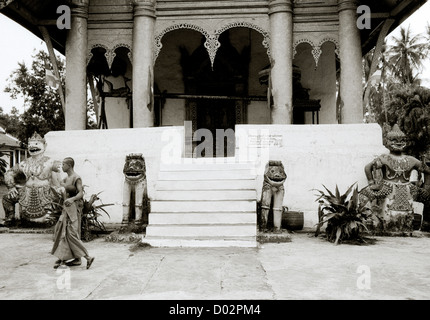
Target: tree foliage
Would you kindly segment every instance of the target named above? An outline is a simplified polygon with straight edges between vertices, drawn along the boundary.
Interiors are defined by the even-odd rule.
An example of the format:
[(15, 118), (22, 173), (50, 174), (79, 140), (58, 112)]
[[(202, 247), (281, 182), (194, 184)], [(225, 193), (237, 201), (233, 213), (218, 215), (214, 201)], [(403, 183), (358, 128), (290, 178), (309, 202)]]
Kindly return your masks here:
[(392, 115), (395, 111), (397, 115), (397, 122), (402, 130), (406, 133), (410, 141), (408, 153), (418, 158), (424, 158), (428, 150), (430, 142), (430, 89), (414, 85), (407, 86), (397, 85), (392, 90), (386, 106), (390, 108), (390, 112)]
[[(393, 37), (393, 45), (384, 45), (381, 53), (381, 57), (378, 64), (378, 68), (381, 72), (381, 81), (371, 86), (367, 113), (369, 122), (376, 122), (382, 126), (384, 135), (396, 122), (408, 136), (410, 141), (408, 153), (422, 159), (429, 150), (430, 138), (430, 89), (421, 86), (418, 77), (422, 70), (423, 62), (430, 50), (430, 43), (425, 39), (430, 39), (430, 25), (427, 25), (427, 35), (413, 35), (408, 28), (401, 28), (399, 37)], [(369, 79), (369, 75), (365, 73), (369, 68), (372, 52), (363, 58), (363, 71), (365, 79)]]
[[(43, 136), (50, 131), (57, 131), (65, 129), (65, 119), (59, 94), (56, 89), (49, 87), (46, 82), (45, 75), (46, 69), (52, 70), (51, 60), (46, 52), (42, 50), (34, 55), (32, 64), (30, 69), (25, 63), (18, 63), (18, 68), (14, 70), (8, 79), (8, 84), (4, 91), (9, 93), (13, 100), (20, 96), (24, 97), (25, 109), (21, 116), (16, 108), (12, 109), (11, 115), (5, 115), (0, 109), (0, 118), (6, 126), (6, 131), (10, 134), (18, 138), (22, 142), (26, 143), (29, 137), (36, 131)], [(87, 129), (95, 129), (97, 125), (92, 118), (94, 117), (94, 106), (90, 98), (87, 105)], [(65, 93), (65, 61), (60, 57), (56, 57), (61, 80), (61, 84)]]
[(407, 84), (413, 84), (416, 80), (417, 74), (422, 71), (423, 61), (426, 57), (426, 51), (428, 44), (424, 42), (425, 38), (422, 34), (414, 35), (412, 34), (409, 27), (405, 28), (400, 28), (400, 33), (399, 37), (393, 37), (394, 44), (388, 48), (388, 68), (394, 78), (400, 81), (400, 83)]
[(418, 85), (410, 84), (406, 85), (389, 82), (384, 89), (380, 87), (373, 89), (371, 95), (370, 112), (373, 116), (373, 121), (378, 123), (382, 127), (384, 136), (396, 122), (407, 135), (410, 141), (407, 153), (418, 158), (423, 158), (429, 150), (430, 142), (430, 89)]
[(15, 137), (18, 137), (21, 124), (20, 115), (19, 111), (16, 107), (12, 107), (10, 114), (4, 113), (3, 108), (0, 107), (0, 123), (4, 124), (4, 128), (7, 132), (7, 133)]
[[(65, 124), (61, 101), (58, 92), (46, 84), (45, 75), (46, 69), (52, 69), (49, 57), (45, 51), (40, 51), (33, 56), (34, 59), (30, 69), (23, 63), (18, 63), (18, 68), (10, 75), (5, 92), (9, 93), (11, 98), (15, 99), (19, 96), (23, 96), (26, 109), (20, 117), (18, 126), (14, 128), (17, 138), (24, 142), (36, 131), (43, 136), (49, 131), (64, 130)], [(64, 60), (57, 57), (59, 71), (61, 78), (61, 82), (64, 88), (64, 73), (65, 71)], [(7, 130), (9, 133), (12, 128), (8, 126)]]

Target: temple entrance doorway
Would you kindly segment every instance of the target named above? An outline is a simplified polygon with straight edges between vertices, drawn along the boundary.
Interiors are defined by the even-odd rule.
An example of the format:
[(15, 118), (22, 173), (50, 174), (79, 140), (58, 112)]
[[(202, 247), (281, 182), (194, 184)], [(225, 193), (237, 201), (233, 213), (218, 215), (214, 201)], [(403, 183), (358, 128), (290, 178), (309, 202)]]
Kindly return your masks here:
[[(249, 28), (240, 23), (240, 26), (225, 27), (216, 37), (218, 43), (208, 34), (196, 27), (183, 28), (178, 26), (162, 35), (162, 48), (158, 53), (154, 67), (154, 95), (155, 99), (154, 112), (157, 126), (185, 126), (185, 140), (184, 157), (233, 157), (235, 149), (235, 126), (243, 124), (270, 124), (270, 109), (267, 101), (268, 85), (260, 80), (260, 71), (270, 63), (265, 34), (251, 23)], [(206, 141), (207, 131), (211, 136), (213, 141), (208, 141), (212, 148), (195, 149)], [(225, 145), (216, 142), (217, 132), (219, 137)], [(195, 140), (200, 136), (201, 140)]]
[(207, 129), (210, 133), (212, 137), (212, 154), (208, 153), (206, 148), (196, 154), (197, 157), (206, 157), (210, 156), (219, 157), (230, 157), (234, 156), (235, 140), (234, 135), (235, 125), (235, 108), (234, 101), (229, 100), (211, 99), (202, 99), (197, 102), (197, 130), (202, 129)]
[[(190, 54), (182, 49), (182, 66), (184, 74), (185, 93), (188, 97), (186, 102), (187, 118), (192, 121), (193, 135), (197, 130), (200, 141), (193, 141), (193, 157), (233, 157), (235, 146), (234, 130), (237, 123), (242, 123), (243, 113), (246, 103), (249, 62), (249, 47), (243, 47), (240, 53), (232, 44), (230, 40), (230, 29), (220, 34), (219, 41), (221, 45), (218, 50), (213, 65), (204, 46), (205, 39), (203, 36), (200, 46)], [(207, 141), (206, 148), (195, 148), (204, 142), (209, 131), (212, 137), (212, 142)], [(207, 149), (212, 144), (212, 150)]]

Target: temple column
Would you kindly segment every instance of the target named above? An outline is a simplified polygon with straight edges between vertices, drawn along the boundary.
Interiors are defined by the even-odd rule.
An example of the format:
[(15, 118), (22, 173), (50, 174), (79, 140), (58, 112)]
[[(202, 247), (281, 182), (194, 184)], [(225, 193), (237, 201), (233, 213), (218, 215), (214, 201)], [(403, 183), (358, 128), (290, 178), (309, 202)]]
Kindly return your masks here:
[(154, 115), (152, 103), (153, 69), (153, 55), (155, 15), (155, 0), (134, 0), (134, 15), (133, 38), (133, 120), (132, 127), (150, 127), (154, 126)]
[(346, 124), (351, 123), (363, 123), (363, 99), (362, 92), (363, 88), (362, 79), (362, 56), (360, 34), (357, 24), (357, 2), (353, 0), (338, 0), (339, 28), (339, 51), (341, 71), (340, 78), (340, 96), (341, 102), (340, 123)]
[(87, 121), (87, 79), (86, 75), (87, 57), (87, 41), (88, 37), (87, 32), (88, 8), (89, 0), (73, 0), (71, 3), (71, 27), (67, 35), (65, 52), (66, 58), (66, 67), (67, 69), (65, 81), (66, 88), (65, 99), (65, 130), (85, 130)]
[(270, 33), (271, 71), (271, 87), (273, 99), (273, 105), (271, 111), (271, 124), (292, 124), (292, 96), (293, 92), (292, 85), (293, 37), (293, 17), (292, 0), (270, 0), (269, 5)]

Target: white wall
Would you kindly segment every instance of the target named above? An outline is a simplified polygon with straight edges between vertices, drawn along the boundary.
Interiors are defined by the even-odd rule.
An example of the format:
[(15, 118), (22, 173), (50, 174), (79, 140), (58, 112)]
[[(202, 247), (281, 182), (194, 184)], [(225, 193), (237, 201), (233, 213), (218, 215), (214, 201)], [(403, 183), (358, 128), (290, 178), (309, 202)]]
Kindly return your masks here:
[(111, 203), (115, 205), (106, 208), (110, 216), (105, 223), (120, 223), (122, 219), (123, 187), (124, 180), (123, 169), (126, 155), (133, 153), (142, 153), (145, 160), (147, 173), (148, 193), (150, 199), (153, 194), (157, 178), (160, 161), (168, 161), (172, 159), (161, 160), (162, 150), (170, 151), (178, 157), (183, 149), (182, 141), (174, 140), (183, 137), (183, 127), (156, 128), (91, 130), (55, 131), (45, 135), (47, 146), (46, 155), (52, 158), (60, 160), (70, 155), (75, 161), (75, 170), (81, 177), (85, 186), (86, 198), (90, 198), (91, 194), (101, 192), (100, 197), (104, 203)]
[[(257, 197), (260, 200), (265, 165), (268, 160), (282, 160), (288, 177), (285, 183), (285, 194), (283, 205), (288, 206), (290, 210), (303, 211), (305, 215), (305, 227), (313, 227), (317, 221), (317, 212), (316, 193), (311, 189), (321, 189), (323, 184), (332, 191), (338, 185), (342, 193), (354, 182), (358, 182), (359, 190), (367, 185), (363, 167), (375, 157), (389, 151), (382, 145), (382, 132), (378, 124), (351, 124), (348, 125), (236, 125), (236, 161), (260, 160), (255, 164)], [(73, 157), (76, 161), (75, 170), (81, 176), (86, 187), (86, 196), (103, 191), (101, 198), (104, 203), (114, 203), (114, 207), (108, 207), (111, 218), (105, 223), (120, 223), (122, 218), (122, 194), (124, 178), (122, 172), (126, 155), (130, 153), (143, 153), (146, 163), (149, 198), (153, 197), (159, 169), (160, 163), (180, 162), (183, 151), (183, 127), (160, 127), (154, 128), (71, 131), (50, 132), (45, 137), (48, 144), (46, 155), (60, 160), (67, 156)], [(257, 137), (272, 138), (259, 145), (255, 143)], [(274, 145), (268, 146), (267, 141)]]
[[(257, 199), (260, 200), (264, 174), (264, 167), (268, 160), (281, 160), (287, 174), (287, 179), (284, 185), (285, 191), (283, 205), (294, 211), (304, 211), (305, 227), (313, 227), (318, 220), (317, 213), (318, 204), (313, 189), (323, 189), (323, 184), (330, 190), (334, 190), (336, 183), (342, 193), (351, 185), (357, 181), (359, 189), (366, 187), (367, 183), (363, 167), (377, 156), (388, 151), (382, 144), (382, 132), (378, 124), (355, 124), (353, 125), (262, 125), (258, 126), (242, 125), (236, 127), (236, 139), (243, 141), (237, 143), (236, 157), (242, 154), (259, 154), (258, 158), (261, 162), (256, 167), (258, 176), (256, 181)], [(259, 148), (252, 147), (250, 136), (259, 136), (272, 136), (272, 145), (275, 141), (279, 145)], [(242, 145), (248, 145), (248, 149), (243, 153)]]

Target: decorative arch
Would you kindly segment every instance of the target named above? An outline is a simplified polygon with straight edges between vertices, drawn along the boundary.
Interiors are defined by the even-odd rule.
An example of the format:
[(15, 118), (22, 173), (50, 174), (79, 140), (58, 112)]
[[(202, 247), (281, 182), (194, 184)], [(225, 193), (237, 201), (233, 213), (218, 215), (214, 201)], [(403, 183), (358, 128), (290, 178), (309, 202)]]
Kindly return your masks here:
[(118, 43), (113, 46), (114, 47), (109, 47), (108, 45), (101, 43), (96, 43), (94, 44), (93, 44), (88, 47), (87, 64), (88, 65), (91, 60), (93, 56), (92, 50), (96, 48), (102, 48), (106, 51), (104, 55), (108, 64), (109, 68), (110, 69), (115, 58), (116, 54), (116, 50), (121, 47), (127, 48), (129, 52), (128, 57), (131, 63), (132, 63), (132, 49), (130, 45), (125, 43)]
[[(270, 36), (268, 32), (266, 31), (261, 27), (253, 23), (252, 23), (245, 21), (241, 21), (237, 22), (231, 22), (216, 30), (215, 29), (214, 37), (216, 37), (216, 41), (218, 41), (219, 36), (224, 32), (229, 29), (239, 27), (241, 27), (255, 30), (256, 31), (263, 35), (263, 40), (262, 44), (264, 48), (266, 48), (269, 60), (271, 60), (270, 49)], [(214, 57), (215, 57), (216, 52), (213, 53)]]
[(327, 43), (325, 42), (330, 42), (334, 44), (335, 46), (335, 53), (339, 58), (339, 47), (340, 49), (339, 41), (336, 39), (331, 37), (327, 37), (323, 39), (317, 45), (321, 48), (323, 44)]
[(132, 48), (129, 44), (123, 43), (119, 43), (115, 45), (114, 45), (112, 49), (114, 58), (116, 55), (115, 51), (119, 48), (124, 48), (128, 49), (128, 53), (127, 55), (130, 62), (131, 64), (132, 62)]
[(155, 64), (155, 62), (163, 46), (161, 40), (164, 36), (166, 34), (172, 31), (178, 30), (181, 29), (188, 29), (196, 31), (201, 33), (206, 39), (206, 41), (204, 45), (207, 50), (212, 50), (213, 42), (209, 33), (203, 28), (199, 26), (193, 24), (185, 23), (178, 23), (180, 24), (175, 24), (164, 29), (155, 37), (154, 54), (154, 59), (153, 63)]
[(100, 43), (96, 43), (98, 44), (94, 44), (88, 47), (87, 62), (87, 67), (93, 56), (93, 49), (99, 48), (103, 48), (105, 50), (105, 54), (104, 55), (107, 61), (109, 60), (108, 55), (109, 57), (109, 50), (108, 46)]
[(201, 33), (206, 39), (204, 46), (208, 53), (212, 67), (215, 60), (216, 53), (220, 46), (219, 37), (223, 32), (229, 29), (237, 27), (241, 27), (253, 29), (263, 35), (263, 41), (262, 43), (263, 47), (267, 49), (267, 53), (270, 61), (270, 34), (261, 27), (256, 24), (250, 22), (244, 21), (236, 21), (234, 22), (230, 22), (226, 24), (220, 28), (216, 29), (212, 32), (207, 31), (206, 29), (200, 26), (194, 24), (186, 23), (179, 23), (169, 26), (165, 28), (155, 37), (154, 60), (154, 64), (163, 46), (161, 41), (164, 35), (172, 31), (182, 29), (188, 29), (196, 31)]
[(293, 45), (293, 59), (297, 53), (297, 46), (301, 44), (306, 43), (310, 45), (312, 49), (311, 53), (314, 59), (317, 68), (319, 60), (319, 59), (322, 53), (321, 47), (317, 45), (313, 44), (315, 43), (308, 39), (301, 39), (296, 41), (295, 41)]
[(297, 53), (297, 46), (301, 44), (306, 43), (313, 47), (315, 46), (313, 42), (311, 40), (304, 38), (305, 39), (300, 39), (295, 41), (293, 44), (293, 59)]
[(301, 44), (305, 43), (309, 44), (312, 48), (311, 52), (317, 67), (318, 65), (319, 60), (322, 53), (322, 45), (327, 42), (332, 42), (335, 46), (335, 53), (338, 57), (339, 55), (339, 44), (338, 40), (332, 37), (326, 37), (322, 39), (314, 41), (308, 38), (302, 38), (295, 41), (294, 40), (293, 47), (293, 59), (297, 53), (297, 46)]

